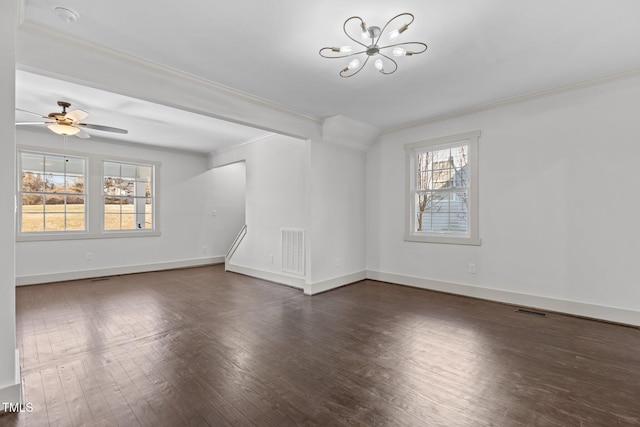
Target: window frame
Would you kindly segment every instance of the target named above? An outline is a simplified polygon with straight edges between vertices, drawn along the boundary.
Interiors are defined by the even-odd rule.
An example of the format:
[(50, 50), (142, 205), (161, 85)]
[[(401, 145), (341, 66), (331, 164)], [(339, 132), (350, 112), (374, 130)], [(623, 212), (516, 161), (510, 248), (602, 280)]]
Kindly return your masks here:
[[(160, 217), (158, 206), (160, 206), (160, 192), (161, 162), (125, 157), (105, 155), (67, 150), (50, 149), (45, 147), (19, 144), (16, 148), (17, 176), (16, 195), (20, 194), (21, 176), (21, 152), (85, 158), (86, 175), (85, 180), (85, 231), (62, 231), (20, 233), (21, 223), (21, 211), (17, 204), (22, 202), (16, 197), (16, 205), (15, 238), (16, 242), (94, 239), (161, 236)], [(103, 230), (103, 209), (102, 202), (103, 172), (102, 167), (103, 161), (112, 162), (153, 166), (153, 215), (154, 229)]]
[[(87, 156), (68, 153), (61, 153), (43, 150), (36, 150), (19, 148), (16, 152), (18, 165), (17, 168), (18, 176), (16, 182), (17, 186), (16, 193), (16, 234), (22, 237), (42, 236), (45, 235), (49, 236), (66, 235), (66, 236), (79, 235), (86, 233), (88, 229), (89, 203), (89, 193), (88, 188), (89, 174), (88, 176), (89, 160)], [(81, 230), (68, 229), (47, 231), (44, 225), (43, 230), (27, 232), (22, 231), (23, 215), (23, 210), (22, 197), (24, 193), (22, 189), (23, 159), (22, 154), (29, 154), (53, 157), (80, 159), (84, 162), (83, 172), (84, 184), (83, 182), (84, 191), (80, 194), (84, 199), (84, 228)], [(51, 193), (51, 195), (55, 194), (65, 196), (76, 194), (65, 191), (61, 193)], [(40, 193), (45, 197), (49, 194), (43, 189)], [(65, 218), (65, 225), (67, 215), (65, 202), (65, 210), (64, 214)], [(43, 220), (46, 220), (46, 211), (43, 211)], [(46, 180), (46, 167), (43, 171)], [(64, 176), (66, 181), (67, 174), (65, 169)]]
[[(156, 165), (151, 162), (143, 162), (128, 160), (114, 160), (111, 158), (103, 158), (101, 161), (101, 186), (100, 197), (101, 201), (100, 206), (101, 210), (100, 223), (100, 228), (102, 233), (108, 234), (117, 233), (115, 234), (130, 233), (138, 234), (141, 233), (153, 233), (156, 228)], [(121, 168), (122, 165), (150, 167), (151, 169), (151, 196), (151, 206), (152, 224), (151, 228), (146, 228), (140, 229), (136, 228), (128, 229), (105, 229), (104, 225), (107, 213), (105, 211), (105, 205), (104, 200), (106, 196), (104, 192), (105, 164), (108, 163), (119, 164)], [(134, 196), (133, 198), (139, 198), (139, 196)]]
[[(481, 131), (475, 131), (409, 143), (404, 145), (406, 170), (405, 191), (406, 198), (405, 205), (405, 230), (404, 241), (413, 242), (473, 245), (479, 246), (481, 242), (479, 236), (478, 187), (478, 145)], [(464, 234), (456, 233), (438, 233), (422, 231), (416, 231), (415, 199), (417, 172), (416, 152), (433, 151), (462, 146), (460, 145), (468, 145), (468, 156), (469, 202), (467, 207), (468, 225), (468, 232)]]

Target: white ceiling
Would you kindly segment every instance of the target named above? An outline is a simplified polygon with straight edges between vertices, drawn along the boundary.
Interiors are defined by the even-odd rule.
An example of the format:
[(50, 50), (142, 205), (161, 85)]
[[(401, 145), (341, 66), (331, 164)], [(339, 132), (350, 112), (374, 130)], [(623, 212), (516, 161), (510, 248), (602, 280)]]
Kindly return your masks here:
[[(368, 1), (238, 0), (231, 2), (183, 0), (179, 3), (147, 0), (24, 0), (24, 22), (43, 26), (84, 41), (140, 57), (254, 95), (321, 119), (339, 114), (384, 129), (501, 100), (640, 68), (639, 0), (482, 0)], [(260, 137), (266, 132), (221, 122), (217, 120), (19, 72), (17, 90), (17, 107), (44, 113), (58, 110), (54, 102), (62, 98), (92, 113), (87, 122), (130, 129), (130, 141), (143, 142), (157, 139), (160, 144), (204, 152)], [(384, 77), (371, 66), (352, 78), (342, 79), (337, 72), (349, 61), (324, 59), (317, 54), (320, 47), (349, 44), (341, 29), (345, 18), (359, 14), (370, 25), (383, 26), (388, 19), (401, 12), (413, 12), (416, 21), (401, 37), (403, 41), (423, 41), (430, 46), (425, 54), (400, 58), (398, 72)], [(58, 4), (79, 11), (80, 20), (66, 24), (51, 11)], [(176, 134), (171, 132), (177, 116), (184, 128)]]

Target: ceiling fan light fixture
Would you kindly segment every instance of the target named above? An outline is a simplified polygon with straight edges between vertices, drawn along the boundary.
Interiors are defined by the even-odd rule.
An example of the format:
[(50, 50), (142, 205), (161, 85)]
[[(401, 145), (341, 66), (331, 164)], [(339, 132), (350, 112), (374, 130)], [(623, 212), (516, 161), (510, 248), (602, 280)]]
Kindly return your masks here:
[(66, 7), (60, 6), (56, 6), (53, 11), (59, 18), (68, 23), (72, 23), (78, 20), (79, 16), (78, 12), (72, 9)]
[(79, 128), (73, 126), (55, 123), (47, 125), (49, 129), (57, 134), (67, 136), (71, 136), (76, 134), (80, 132)]

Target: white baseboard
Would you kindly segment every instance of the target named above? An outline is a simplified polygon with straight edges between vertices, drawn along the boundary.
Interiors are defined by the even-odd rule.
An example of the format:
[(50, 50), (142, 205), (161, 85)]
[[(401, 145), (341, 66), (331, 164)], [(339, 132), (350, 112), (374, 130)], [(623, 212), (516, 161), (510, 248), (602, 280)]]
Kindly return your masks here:
[(15, 349), (15, 376), (14, 383), (1, 387), (0, 388), (0, 412), (4, 412), (4, 407), (1, 403), (12, 403), (14, 404), (23, 402), (22, 395), (22, 386), (21, 381), (20, 366), (19, 349)]
[(202, 266), (220, 263), (224, 262), (224, 256), (217, 256), (185, 260), (146, 264), (105, 268), (57, 273), (21, 276), (16, 276), (16, 286), (29, 285), (72, 280), (87, 279), (99, 277), (127, 274), (156, 271)]
[(298, 277), (285, 274), (267, 271), (253, 268), (230, 263), (225, 266), (227, 271), (233, 272), (260, 279), (304, 290), (306, 281), (304, 277)]
[(552, 298), (483, 287), (447, 282), (438, 281), (415, 277), (367, 270), (367, 278), (369, 279), (387, 282), (466, 296), (545, 310), (636, 326), (640, 326), (640, 312), (626, 309)]
[(305, 287), (304, 293), (307, 295), (314, 295), (344, 286), (356, 282), (367, 279), (367, 271), (361, 271), (359, 272), (353, 273), (318, 282), (312, 283)]

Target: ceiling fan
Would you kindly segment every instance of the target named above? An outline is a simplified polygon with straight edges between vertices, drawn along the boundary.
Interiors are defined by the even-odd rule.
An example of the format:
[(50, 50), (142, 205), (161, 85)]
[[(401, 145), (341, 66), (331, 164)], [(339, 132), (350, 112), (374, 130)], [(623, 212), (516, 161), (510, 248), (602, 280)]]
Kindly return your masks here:
[(53, 112), (45, 116), (22, 109), (16, 108), (16, 110), (35, 115), (41, 118), (50, 120), (46, 122), (16, 122), (16, 125), (46, 125), (52, 131), (58, 134), (66, 136), (74, 135), (84, 139), (90, 138), (90, 135), (82, 130), (83, 128), (116, 133), (127, 134), (128, 130), (113, 127), (84, 123), (80, 122), (90, 115), (88, 112), (79, 109), (68, 112), (66, 110), (70, 107), (70, 103), (62, 101), (57, 101), (58, 106), (62, 107), (62, 112)]

